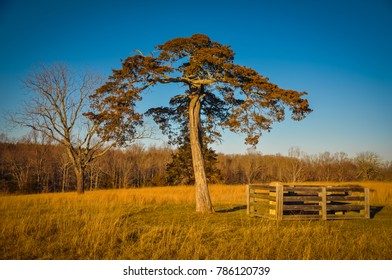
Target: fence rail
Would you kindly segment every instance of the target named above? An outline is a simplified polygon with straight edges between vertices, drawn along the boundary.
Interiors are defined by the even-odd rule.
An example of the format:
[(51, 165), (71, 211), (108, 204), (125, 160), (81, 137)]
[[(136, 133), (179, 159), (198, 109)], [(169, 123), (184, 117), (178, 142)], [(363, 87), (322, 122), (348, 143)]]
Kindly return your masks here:
[(247, 213), (252, 216), (266, 217), (271, 219), (284, 220), (317, 219), (325, 220), (334, 219), (359, 219), (370, 218), (370, 212), (369, 189), (358, 186), (314, 186), (292, 185), (284, 185), (276, 183), (269, 185), (248, 185), (247, 190)]

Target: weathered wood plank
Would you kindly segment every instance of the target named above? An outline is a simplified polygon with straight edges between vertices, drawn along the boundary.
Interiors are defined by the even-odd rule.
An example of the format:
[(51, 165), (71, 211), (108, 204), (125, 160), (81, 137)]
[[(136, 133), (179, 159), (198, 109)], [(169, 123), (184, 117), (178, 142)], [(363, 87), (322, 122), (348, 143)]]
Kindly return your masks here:
[(255, 192), (253, 193), (258, 193), (267, 194), (271, 193), (271, 190), (267, 190), (257, 189), (251, 189)]
[(293, 185), (286, 185), (288, 184), (284, 185), (285, 189), (286, 187), (293, 188), (300, 188), (315, 189), (319, 189), (323, 187), (324, 186), (318, 185), (303, 185), (299, 184)]
[(309, 211), (318, 211), (322, 209), (323, 208), (319, 205), (283, 205), (283, 210), (286, 211), (294, 210)]
[(334, 196), (328, 195), (327, 197), (327, 201), (365, 201), (365, 196)]
[(364, 188), (359, 186), (330, 186), (328, 187), (327, 188), (327, 192), (335, 192), (333, 191), (342, 192), (364, 192)]
[(365, 206), (363, 205), (355, 205), (351, 204), (339, 205), (331, 205), (327, 204), (327, 210), (344, 211), (355, 211), (364, 210), (365, 208)]
[(322, 201), (320, 203), (321, 209), (322, 207), (321, 212), (322, 220), (326, 220), (327, 218), (327, 207), (326, 209), (327, 203), (326, 188), (324, 187), (322, 188), (321, 197)]
[(300, 192), (313, 193), (317, 193), (321, 191), (322, 187), (316, 187), (296, 186), (293, 187), (289, 186), (284, 186), (284, 192)]
[(322, 200), (321, 197), (317, 196), (284, 196), (284, 202), (291, 202), (304, 201), (308, 201), (317, 202)]
[(282, 220), (283, 212), (283, 186), (276, 186), (276, 216), (277, 220)]
[(261, 193), (256, 193), (251, 195), (253, 196), (252, 197), (256, 198), (267, 199), (265, 200), (275, 199), (275, 197), (271, 197), (267, 192), (267, 194)]
[(261, 185), (250, 185), (250, 188), (256, 190), (264, 190), (275, 191), (276, 187), (275, 186)]

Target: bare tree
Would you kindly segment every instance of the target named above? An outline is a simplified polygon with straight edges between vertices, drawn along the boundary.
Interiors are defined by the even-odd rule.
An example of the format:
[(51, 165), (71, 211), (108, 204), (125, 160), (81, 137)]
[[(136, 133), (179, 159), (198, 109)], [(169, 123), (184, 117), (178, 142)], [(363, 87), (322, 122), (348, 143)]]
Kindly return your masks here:
[(32, 163), (28, 156), (24, 152), (23, 155), (20, 153), (15, 153), (11, 155), (11, 166), (12, 174), (17, 183), (18, 191), (22, 193), (27, 192), (28, 185), (31, 171), (32, 167)]
[(286, 178), (287, 181), (295, 182), (300, 181), (304, 177), (305, 167), (304, 163), (301, 158), (303, 154), (300, 149), (299, 147), (291, 147), (288, 153), (288, 157), (285, 162), (286, 164), (285, 168)]
[(98, 76), (90, 74), (74, 75), (66, 65), (58, 64), (49, 67), (43, 66), (37, 71), (30, 75), (25, 81), (25, 85), (33, 94), (30, 99), (26, 102), (22, 111), (11, 119), (18, 124), (30, 128), (43, 134), (50, 139), (58, 143), (64, 147), (74, 170), (76, 177), (76, 189), (79, 194), (84, 192), (84, 183), (86, 168), (90, 163), (107, 152), (115, 143), (106, 144), (97, 137), (97, 126), (82, 115), (88, 110), (88, 97), (95, 92), (95, 87), (99, 84), (100, 80)]
[(247, 154), (243, 156), (243, 163), (244, 171), (246, 178), (248, 184), (254, 183), (258, 180), (262, 181), (263, 174), (266, 169), (266, 165), (264, 161), (263, 160), (262, 154), (256, 151), (255, 147), (247, 149)]
[(381, 162), (380, 157), (376, 153), (367, 151), (368, 152), (362, 152), (358, 154), (357, 155), (354, 160), (357, 166), (358, 170), (358, 177), (362, 178), (364, 180), (371, 180), (375, 179), (380, 172)]

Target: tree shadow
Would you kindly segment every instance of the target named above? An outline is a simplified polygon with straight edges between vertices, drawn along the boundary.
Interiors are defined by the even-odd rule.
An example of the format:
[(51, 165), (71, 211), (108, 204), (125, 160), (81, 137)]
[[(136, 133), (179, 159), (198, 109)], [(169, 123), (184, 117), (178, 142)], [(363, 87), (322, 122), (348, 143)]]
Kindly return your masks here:
[(382, 206), (370, 206), (370, 218), (374, 218), (376, 214), (380, 212), (384, 207)]
[(230, 209), (226, 209), (218, 210), (214, 211), (217, 213), (227, 213), (234, 212), (246, 209), (247, 207), (247, 205), (240, 205), (242, 206), (237, 206)]

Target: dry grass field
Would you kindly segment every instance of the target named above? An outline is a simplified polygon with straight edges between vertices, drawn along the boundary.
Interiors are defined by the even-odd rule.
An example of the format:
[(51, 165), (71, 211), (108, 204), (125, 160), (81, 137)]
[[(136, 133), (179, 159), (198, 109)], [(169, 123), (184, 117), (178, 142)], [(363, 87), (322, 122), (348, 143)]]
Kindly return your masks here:
[(279, 222), (258, 218), (251, 218), (246, 215), (245, 202), (245, 186), (212, 185), (210, 189), (216, 212), (212, 214), (197, 214), (194, 210), (194, 188), (189, 186), (93, 191), (80, 195), (69, 193), (5, 196), (0, 196), (0, 259), (207, 259), (353, 259), (392, 259), (392, 183), (368, 182), (359, 185), (371, 188), (371, 205), (375, 214), (372, 219), (363, 220), (315, 221), (283, 221)]

